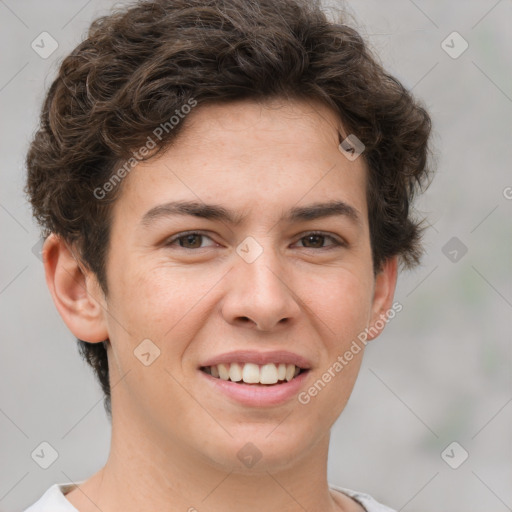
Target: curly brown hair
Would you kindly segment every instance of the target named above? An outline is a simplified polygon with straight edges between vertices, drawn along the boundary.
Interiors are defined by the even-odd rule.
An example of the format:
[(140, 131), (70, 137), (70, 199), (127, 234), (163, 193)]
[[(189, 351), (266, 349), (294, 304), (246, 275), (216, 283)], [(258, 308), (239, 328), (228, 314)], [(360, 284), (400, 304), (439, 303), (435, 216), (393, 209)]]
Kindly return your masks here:
[[(106, 296), (108, 292), (105, 264), (109, 243), (112, 204), (120, 194), (120, 185), (100, 200), (94, 192), (112, 178), (114, 170), (146, 142), (157, 126), (167, 123), (171, 115), (192, 100), (200, 104), (245, 99), (315, 99), (323, 102), (336, 112), (348, 134), (354, 134), (366, 147), (363, 155), (369, 170), (367, 187), (369, 227), (374, 267), (376, 273), (385, 260), (397, 254), (406, 268), (418, 264), (421, 254), (421, 223), (412, 218), (410, 205), (416, 193), (428, 185), (431, 170), (429, 140), (432, 122), (424, 107), (379, 62), (357, 31), (340, 20), (330, 20), (319, 2), (306, 0), (146, 0), (99, 18), (92, 22), (87, 37), (64, 59), (43, 103), (39, 126), (27, 153), (27, 194), (45, 237), (52, 231), (74, 246), (83, 264), (95, 274)], [(97, 344), (77, 340), (81, 355), (92, 366), (103, 389), (105, 410), (111, 419), (109, 371), (106, 348), (109, 340)], [(147, 158), (166, 149), (182, 130), (186, 120), (163, 132), (157, 148)]]

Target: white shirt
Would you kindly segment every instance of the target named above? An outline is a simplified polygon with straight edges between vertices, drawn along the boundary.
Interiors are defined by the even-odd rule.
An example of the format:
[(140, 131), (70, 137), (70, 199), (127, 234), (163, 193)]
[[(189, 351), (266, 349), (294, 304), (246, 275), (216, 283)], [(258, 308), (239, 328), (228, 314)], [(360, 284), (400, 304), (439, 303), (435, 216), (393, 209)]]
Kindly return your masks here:
[[(71, 491), (75, 487), (75, 483), (62, 483), (52, 485), (36, 502), (23, 511), (26, 512), (79, 512), (65, 497), (66, 493)], [(363, 493), (340, 487), (331, 484), (329, 488), (342, 492), (355, 500), (368, 512), (396, 512), (396, 511), (378, 502), (368, 494)], [(86, 481), (85, 480), (76, 482), (78, 486)]]

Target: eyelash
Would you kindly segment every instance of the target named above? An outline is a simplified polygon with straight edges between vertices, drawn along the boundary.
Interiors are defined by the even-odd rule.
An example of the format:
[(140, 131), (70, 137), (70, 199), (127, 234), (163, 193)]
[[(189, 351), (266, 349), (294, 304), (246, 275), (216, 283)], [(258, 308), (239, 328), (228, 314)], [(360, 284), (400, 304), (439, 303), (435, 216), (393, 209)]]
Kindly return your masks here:
[[(322, 250), (328, 250), (335, 247), (346, 247), (349, 245), (345, 242), (339, 240), (333, 236), (322, 232), (317, 231), (313, 231), (305, 234), (298, 239), (301, 240), (309, 236), (321, 236), (330, 239), (333, 243), (332, 245), (324, 247), (316, 248), (311, 248), (305, 247), (305, 249)], [(206, 233), (199, 231), (191, 231), (189, 232), (184, 232), (177, 235), (168, 240), (165, 244), (165, 246), (170, 247), (174, 245), (177, 241), (188, 236), (193, 235), (198, 235), (212, 239)], [(202, 249), (206, 249), (207, 247), (194, 248), (196, 249), (177, 246), (180, 249), (191, 251), (196, 251)]]

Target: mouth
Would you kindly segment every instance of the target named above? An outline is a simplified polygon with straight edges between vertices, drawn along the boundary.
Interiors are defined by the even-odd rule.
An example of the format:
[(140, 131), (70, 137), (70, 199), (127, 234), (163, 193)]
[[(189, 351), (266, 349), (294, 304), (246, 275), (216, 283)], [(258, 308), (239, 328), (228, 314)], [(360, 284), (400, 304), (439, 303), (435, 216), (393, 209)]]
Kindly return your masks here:
[(301, 368), (293, 364), (278, 363), (280, 364), (269, 363), (263, 365), (259, 365), (252, 363), (230, 363), (210, 366), (200, 366), (200, 370), (214, 378), (235, 383), (242, 385), (265, 386), (274, 386), (290, 382), (301, 374), (310, 371), (307, 369)]

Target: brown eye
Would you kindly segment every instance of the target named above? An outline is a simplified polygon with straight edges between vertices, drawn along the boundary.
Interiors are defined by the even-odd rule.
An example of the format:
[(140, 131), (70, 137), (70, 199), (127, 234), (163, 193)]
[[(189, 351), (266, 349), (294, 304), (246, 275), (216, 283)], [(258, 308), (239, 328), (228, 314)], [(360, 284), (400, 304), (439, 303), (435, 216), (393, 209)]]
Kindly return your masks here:
[(191, 232), (183, 234), (174, 237), (165, 244), (170, 247), (177, 246), (186, 249), (198, 249), (208, 247), (206, 246), (202, 246), (203, 239), (212, 239), (206, 235), (199, 232)]
[[(303, 241), (303, 247), (307, 248), (318, 249), (322, 249), (330, 247), (341, 246), (345, 245), (332, 236), (321, 233), (309, 233), (301, 238), (300, 240)], [(331, 240), (332, 243), (326, 246), (323, 244), (326, 239)]]
[(179, 244), (181, 247), (192, 248), (197, 248), (201, 247), (202, 235), (194, 234), (190, 234), (179, 238), (176, 240), (179, 240)]
[(323, 241), (324, 241), (326, 237), (322, 235), (309, 235), (307, 236), (302, 238), (302, 240), (307, 241), (306, 246), (316, 248), (323, 247)]

